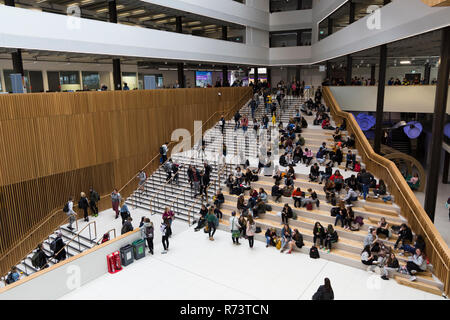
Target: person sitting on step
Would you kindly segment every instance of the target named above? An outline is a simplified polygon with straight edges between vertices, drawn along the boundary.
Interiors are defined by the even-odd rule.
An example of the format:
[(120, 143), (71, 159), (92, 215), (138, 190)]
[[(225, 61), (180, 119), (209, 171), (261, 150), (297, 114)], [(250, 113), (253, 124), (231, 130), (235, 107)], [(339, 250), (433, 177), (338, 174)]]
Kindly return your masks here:
[(279, 202), (283, 194), (282, 191), (279, 186), (280, 184), (280, 182), (278, 181), (276, 181), (274, 186), (272, 188), (271, 196), (275, 198), (275, 202)]
[(346, 168), (345, 170), (346, 172), (350, 165), (350, 169), (353, 170), (356, 162), (356, 158), (354, 154), (353, 154), (351, 150), (348, 150), (346, 157)]
[(292, 197), (294, 201), (294, 206), (295, 208), (299, 208), (302, 207), (302, 203), (304, 199), (303, 194), (300, 187), (297, 187), (297, 189), (293, 191), (292, 196)]
[(348, 204), (351, 205), (353, 201), (358, 201), (358, 198), (359, 194), (351, 188), (347, 187), (345, 189), (347, 193), (343, 200), (344, 201)]
[(278, 238), (275, 228), (268, 228), (266, 231), (265, 235), (266, 241), (266, 248), (270, 246), (271, 245), (275, 247), (277, 242)]
[(381, 278), (384, 280), (389, 280), (390, 276), (391, 273), (396, 272), (398, 271), (400, 266), (398, 261), (394, 253), (392, 252), (391, 252), (388, 257), (382, 269), (382, 274)]
[(402, 245), (403, 246), (407, 244), (406, 242), (408, 242), (408, 243), (413, 241), (413, 235), (411, 229), (404, 223), (402, 223), (398, 232), (398, 236), (396, 242), (394, 246), (394, 249), (397, 249), (398, 246), (401, 241)]
[(282, 223), (288, 224), (289, 220), (289, 219), (293, 217), (293, 212), (291, 207), (286, 203), (283, 208), (281, 212)]
[(423, 272), (427, 270), (427, 261), (425, 257), (424, 252), (417, 248), (413, 256), (409, 258), (409, 260), (404, 268), (411, 277), (410, 276), (410, 281), (415, 281), (416, 279), (415, 273), (419, 272)]
[(378, 235), (382, 234), (386, 236), (387, 240), (389, 240), (390, 236), (389, 225), (384, 217), (383, 216), (378, 224), (377, 231), (377, 235)]
[(330, 164), (327, 164), (325, 168), (325, 171), (320, 171), (321, 178), (319, 184), (321, 184), (324, 182), (322, 181), (327, 181), (332, 175), (332, 166), (331, 168)]
[(304, 158), (303, 157), (304, 162), (308, 168), (308, 166), (309, 166), (313, 158), (313, 154), (311, 150), (307, 148), (305, 148), (305, 152), (303, 156)]
[(373, 254), (373, 252), (371, 252), (370, 245), (365, 245), (365, 246), (362, 252), (361, 253), (361, 261), (363, 264), (368, 266), (367, 269), (368, 272), (373, 271), (374, 271), (376, 266), (378, 263), (378, 257)]
[(199, 210), (200, 217), (198, 221), (198, 223), (194, 230), (197, 231), (198, 231), (206, 225), (206, 216), (208, 212), (206, 205), (202, 204), (200, 211)]
[(316, 163), (310, 168), (309, 181), (310, 182), (317, 182), (319, 178), (320, 174), (320, 169), (317, 163)]
[(310, 202), (311, 204), (315, 203), (317, 208), (319, 208), (320, 202), (318, 198), (317, 193), (310, 188), (307, 189), (309, 196), (304, 200), (303, 207), (306, 207)]
[(313, 228), (313, 245), (317, 247), (317, 243), (319, 243), (319, 248), (321, 249), (323, 248), (323, 244), (325, 237), (325, 232), (324, 227), (319, 223), (321, 222), (315, 222), (315, 224)]
[(281, 248), (280, 253), (283, 253), (285, 250), (286, 244), (287, 246), (292, 239), (292, 231), (287, 222), (285, 222), (283, 227), (281, 231)]
[(294, 247), (294, 245), (298, 247), (297, 248), (301, 249), (304, 245), (303, 239), (303, 235), (297, 230), (299, 229), (294, 229), (294, 232), (292, 236), (292, 240), (289, 243), (289, 251), (286, 253), (291, 254), (292, 251)]
[(336, 170), (332, 176), (330, 178), (335, 184), (335, 188), (336, 192), (340, 193), (340, 192), (342, 188), (344, 183), (344, 179), (342, 175), (340, 174), (339, 170)]
[(336, 216), (334, 226), (336, 226), (339, 220), (341, 223), (341, 227), (344, 228), (344, 222), (347, 216), (347, 210), (345, 206), (345, 202), (343, 201), (341, 201), (339, 205), (339, 207), (330, 209), (335, 211)]
[(378, 184), (376, 188), (373, 190), (375, 197), (376, 198), (377, 198), (381, 195), (385, 195), (387, 194), (387, 190), (386, 186), (384, 182), (384, 180), (380, 179)]
[(338, 242), (338, 236), (337, 232), (330, 223), (325, 231), (324, 250), (327, 250), (327, 253), (331, 253), (330, 252), (332, 248), (332, 243), (334, 243)]

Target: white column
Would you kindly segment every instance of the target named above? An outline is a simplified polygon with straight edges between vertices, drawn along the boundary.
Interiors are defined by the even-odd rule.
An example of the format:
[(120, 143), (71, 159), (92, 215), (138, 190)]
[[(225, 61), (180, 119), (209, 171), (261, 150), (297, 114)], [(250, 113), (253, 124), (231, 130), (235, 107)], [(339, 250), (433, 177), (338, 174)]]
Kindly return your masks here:
[(82, 75), (82, 71), (79, 71), (80, 82), (81, 90), (84, 90), (83, 81)]
[(43, 86), (44, 92), (48, 91), (49, 90), (49, 86), (48, 79), (47, 70), (42, 70)]
[(5, 80), (4, 76), (3, 69), (0, 69), (0, 73), (1, 83), (2, 92), (6, 92)]

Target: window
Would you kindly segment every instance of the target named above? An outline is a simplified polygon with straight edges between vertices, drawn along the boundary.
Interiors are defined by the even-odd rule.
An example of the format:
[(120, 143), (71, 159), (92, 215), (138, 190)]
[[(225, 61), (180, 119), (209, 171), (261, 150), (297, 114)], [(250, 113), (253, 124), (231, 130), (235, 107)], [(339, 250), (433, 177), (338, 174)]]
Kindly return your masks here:
[(84, 89), (91, 90), (96, 90), (100, 89), (100, 78), (98, 72), (91, 72), (85, 71), (87, 72), (82, 72), (82, 81)]
[(60, 83), (61, 85), (65, 85), (80, 84), (79, 72), (77, 71), (62, 71), (64, 72), (60, 72)]

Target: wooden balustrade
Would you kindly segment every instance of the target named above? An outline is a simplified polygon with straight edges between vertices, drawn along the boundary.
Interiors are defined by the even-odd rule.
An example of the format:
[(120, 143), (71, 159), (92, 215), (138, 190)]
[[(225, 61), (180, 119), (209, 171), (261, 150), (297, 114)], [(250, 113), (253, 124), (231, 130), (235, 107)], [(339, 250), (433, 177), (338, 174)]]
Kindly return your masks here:
[(450, 6), (450, 0), (422, 0), (422, 2), (429, 6), (433, 7)]
[(74, 196), (74, 204), (78, 202), (80, 191), (88, 192), (90, 185), (102, 196), (98, 206), (101, 211), (111, 207), (110, 194), (113, 188), (119, 188), (124, 199), (136, 189), (138, 181), (134, 179), (139, 169), (145, 168), (149, 175), (159, 167), (159, 146), (166, 141), (170, 141), (173, 129), (184, 128), (193, 133), (195, 120), (205, 121), (215, 114), (203, 127), (205, 131), (219, 120), (220, 113), (242, 104), (252, 96), (251, 88), (234, 88), (182, 89), (98, 92), (15, 94), (0, 95), (0, 274), (4, 274), (57, 228), (67, 221), (67, 216), (61, 210), (69, 196)]
[(330, 112), (336, 122), (341, 123), (345, 118), (347, 126), (347, 131), (354, 134), (356, 138), (356, 147), (366, 166), (366, 169), (379, 178), (384, 180), (390, 191), (395, 197), (395, 202), (401, 209), (401, 215), (405, 217), (414, 232), (423, 236), (426, 242), (426, 254), (433, 266), (433, 273), (444, 285), (444, 292), (448, 297), (450, 292), (450, 253), (449, 248), (421, 205), (396, 166), (393, 162), (375, 153), (356, 121), (352, 113), (343, 112), (328, 87), (323, 87), (323, 96), (326, 103), (330, 108)]

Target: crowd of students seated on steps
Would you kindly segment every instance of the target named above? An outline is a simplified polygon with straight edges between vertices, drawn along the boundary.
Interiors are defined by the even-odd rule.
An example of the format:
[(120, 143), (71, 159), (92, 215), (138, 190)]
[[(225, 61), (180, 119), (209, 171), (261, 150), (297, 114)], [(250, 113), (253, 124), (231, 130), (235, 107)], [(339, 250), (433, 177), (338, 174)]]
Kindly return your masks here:
[[(382, 279), (387, 280), (392, 276), (394, 272), (398, 272), (410, 275), (410, 281), (416, 281), (416, 273), (427, 271), (427, 267), (428, 261), (425, 255), (425, 241), (421, 235), (413, 236), (411, 229), (404, 223), (399, 226), (394, 225), (390, 226), (386, 221), (385, 218), (381, 218), (376, 228), (370, 227), (368, 233), (364, 240), (363, 249), (361, 253), (361, 262), (368, 266), (366, 271), (379, 273)], [(387, 241), (392, 237), (394, 233), (398, 236), (393, 249), (388, 243), (378, 238), (381, 234)], [(396, 251), (401, 257), (406, 254), (410, 255), (406, 264), (401, 265), (396, 257)], [(415, 238), (413, 246), (413, 238)]]

